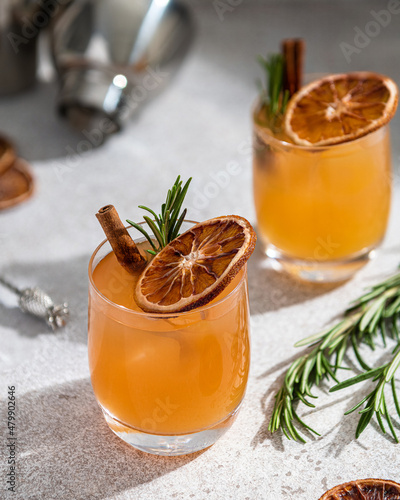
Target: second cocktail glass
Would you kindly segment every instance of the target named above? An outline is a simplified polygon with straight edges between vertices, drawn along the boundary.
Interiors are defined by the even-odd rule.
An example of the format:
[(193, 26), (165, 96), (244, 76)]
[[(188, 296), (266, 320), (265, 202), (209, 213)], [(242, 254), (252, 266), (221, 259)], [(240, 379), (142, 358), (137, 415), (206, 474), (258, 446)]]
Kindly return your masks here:
[(368, 261), (373, 251), (382, 240), (386, 230), (390, 208), (391, 190), (391, 167), (389, 129), (388, 125), (358, 139), (340, 144), (320, 147), (301, 146), (290, 143), (284, 138), (273, 135), (263, 122), (260, 106), (253, 113), (253, 169), (254, 195), (258, 225), (258, 231), (266, 253), (276, 265), (305, 280), (327, 282), (347, 279)]

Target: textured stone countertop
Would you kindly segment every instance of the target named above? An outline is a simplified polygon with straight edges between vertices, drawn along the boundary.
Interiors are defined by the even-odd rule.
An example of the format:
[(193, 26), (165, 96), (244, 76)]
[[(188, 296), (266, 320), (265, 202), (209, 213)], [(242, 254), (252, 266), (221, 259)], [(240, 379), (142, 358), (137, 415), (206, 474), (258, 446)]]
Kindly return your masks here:
[[(101, 147), (78, 156), (82, 135), (74, 132), (54, 114), (56, 83), (45, 79), (29, 92), (0, 100), (0, 128), (17, 142), (21, 155), (31, 162), (38, 186), (34, 197), (22, 206), (0, 213), (0, 268), (19, 286), (40, 285), (56, 299), (69, 301), (72, 319), (66, 328), (52, 335), (44, 323), (20, 313), (12, 294), (0, 289), (1, 498), (22, 500), (157, 499), (268, 499), (318, 499), (327, 488), (356, 478), (379, 477), (400, 481), (399, 446), (380, 434), (375, 423), (357, 440), (353, 439), (358, 416), (341, 416), (360, 396), (362, 387), (327, 396), (327, 386), (318, 391), (318, 409), (311, 411), (301, 408), (301, 415), (323, 436), (303, 444), (288, 441), (279, 434), (272, 436), (266, 430), (273, 403), (273, 396), (285, 367), (297, 352), (294, 343), (328, 325), (366, 287), (394, 272), (400, 260), (400, 197), (399, 176), (395, 174), (395, 193), (387, 236), (376, 258), (351, 280), (339, 286), (315, 286), (303, 284), (268, 269), (258, 249), (249, 265), (252, 338), (252, 362), (247, 394), (237, 421), (228, 433), (207, 451), (180, 458), (157, 458), (131, 449), (110, 432), (92, 393), (87, 358), (87, 266), (90, 254), (104, 235), (93, 214), (105, 204), (114, 202), (123, 218), (140, 219), (139, 202), (157, 205), (177, 174), (194, 177), (189, 217), (203, 220), (220, 214), (239, 213), (255, 223), (251, 183), (250, 108), (256, 93), (255, 80), (260, 74), (254, 59), (256, 54), (276, 50), (282, 37), (301, 36), (307, 39), (306, 72), (341, 72), (367, 69), (387, 74), (400, 83), (400, 14), (391, 14), (384, 26), (367, 24), (374, 20), (373, 13), (389, 7), (390, 1), (349, 1), (309, 0), (301, 1), (191, 0), (197, 24), (197, 36), (189, 56), (171, 84), (120, 132)], [(6, 423), (5, 402), (9, 385), (16, 385), (17, 469), (17, 493), (6, 493)], [(400, 114), (392, 121), (393, 165), (398, 170)], [(225, 188), (210, 188), (217, 174), (235, 165)], [(374, 32), (359, 48), (360, 40), (353, 40), (360, 30)], [(346, 60), (343, 42), (354, 46)]]

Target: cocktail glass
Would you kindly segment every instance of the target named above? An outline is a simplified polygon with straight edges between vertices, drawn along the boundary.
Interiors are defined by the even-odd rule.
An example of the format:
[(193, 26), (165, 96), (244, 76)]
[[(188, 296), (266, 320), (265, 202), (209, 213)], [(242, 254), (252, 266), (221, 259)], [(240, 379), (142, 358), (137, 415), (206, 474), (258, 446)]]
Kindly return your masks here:
[[(224, 434), (234, 422), (243, 399), (248, 377), (250, 356), (249, 333), (249, 308), (246, 266), (242, 268), (231, 284), (211, 303), (188, 312), (169, 314), (153, 314), (144, 312), (134, 303), (133, 290), (138, 277), (130, 275), (118, 264), (109, 244), (105, 239), (91, 257), (89, 268), (89, 308), (88, 349), (92, 385), (97, 400), (112, 431), (129, 444), (145, 452), (161, 455), (178, 455), (191, 453), (208, 447)], [(141, 252), (146, 246), (138, 243)], [(134, 234), (135, 228), (127, 229)], [(194, 223), (185, 223), (187, 228)]]
[(391, 192), (391, 164), (389, 126), (385, 126), (358, 139), (340, 144), (320, 147), (299, 146), (291, 143), (282, 135), (273, 134), (262, 119), (262, 108), (257, 104), (253, 114), (253, 168), (254, 196), (258, 225), (258, 232), (266, 254), (275, 266), (308, 281), (334, 282), (350, 278), (357, 270), (367, 263), (382, 240), (386, 230), (390, 208)]

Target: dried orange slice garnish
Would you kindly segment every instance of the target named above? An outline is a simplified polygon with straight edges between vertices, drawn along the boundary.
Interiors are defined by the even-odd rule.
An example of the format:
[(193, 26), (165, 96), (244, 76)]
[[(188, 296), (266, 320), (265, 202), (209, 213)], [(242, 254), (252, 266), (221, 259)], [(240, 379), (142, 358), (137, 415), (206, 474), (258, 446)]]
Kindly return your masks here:
[(325, 493), (319, 500), (400, 500), (400, 484), (390, 480), (374, 479), (363, 479), (346, 483), (336, 486)]
[(135, 298), (138, 305), (146, 312), (165, 313), (187, 311), (206, 304), (219, 294), (230, 282), (249, 258), (254, 249), (256, 241), (255, 231), (247, 220), (239, 216), (232, 215), (214, 218), (195, 225), (175, 239), (159, 252), (141, 274), (135, 290)]
[(389, 78), (378, 74), (367, 72), (357, 72), (355, 73), (332, 75), (311, 83), (301, 89), (289, 101), (285, 116), (285, 131), (295, 144), (307, 146), (322, 146), (346, 142), (363, 136), (379, 128), (390, 121), (396, 111), (398, 100), (398, 90), (396, 84)]

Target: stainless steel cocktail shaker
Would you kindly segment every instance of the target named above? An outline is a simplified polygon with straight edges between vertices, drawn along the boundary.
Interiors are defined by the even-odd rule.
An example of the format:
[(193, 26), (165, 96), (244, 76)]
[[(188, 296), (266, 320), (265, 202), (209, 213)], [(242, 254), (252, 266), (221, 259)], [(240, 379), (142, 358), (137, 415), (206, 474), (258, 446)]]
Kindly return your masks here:
[(193, 28), (191, 20), (185, 7), (174, 0), (75, 0), (54, 25), (52, 31), (52, 48), (55, 64), (60, 76), (60, 90), (58, 100), (58, 108), (77, 128), (93, 130), (99, 129), (106, 135), (120, 129), (126, 119), (139, 107), (159, 90), (170, 78), (186, 51), (192, 36)]

